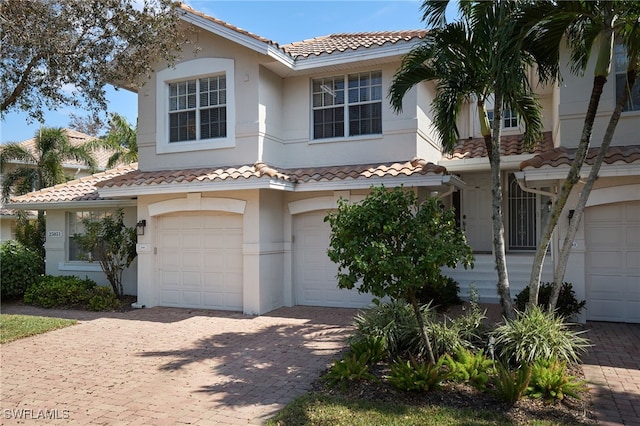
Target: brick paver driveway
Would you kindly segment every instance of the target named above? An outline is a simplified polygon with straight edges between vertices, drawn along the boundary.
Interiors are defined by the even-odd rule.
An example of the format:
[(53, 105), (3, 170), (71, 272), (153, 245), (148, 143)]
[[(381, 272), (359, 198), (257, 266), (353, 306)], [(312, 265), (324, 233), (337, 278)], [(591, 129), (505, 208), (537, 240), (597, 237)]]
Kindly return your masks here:
[(212, 425), (217, 424), (261, 424), (292, 399), (308, 390), (311, 383), (331, 362), (344, 345), (355, 310), (305, 307), (282, 308), (263, 316), (251, 317), (235, 313), (166, 308), (153, 308), (117, 314), (93, 314), (69, 311), (48, 311), (9, 305), (2, 313), (25, 313), (80, 318), (78, 325), (1, 345), (0, 424), (14, 424), (14, 415), (59, 417), (58, 423), (139, 425), (176, 424)]

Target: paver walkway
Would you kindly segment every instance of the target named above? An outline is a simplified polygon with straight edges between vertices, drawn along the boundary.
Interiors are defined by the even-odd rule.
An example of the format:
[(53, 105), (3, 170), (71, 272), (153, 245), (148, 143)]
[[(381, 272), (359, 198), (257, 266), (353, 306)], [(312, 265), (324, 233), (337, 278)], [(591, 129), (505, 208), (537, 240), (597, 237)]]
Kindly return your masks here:
[[(344, 346), (355, 310), (305, 307), (282, 308), (263, 316), (253, 317), (227, 312), (165, 308), (152, 308), (123, 313), (101, 314), (67, 311), (51, 311), (19, 306), (8, 306), (3, 312), (80, 318), (78, 325), (4, 344), (0, 348), (0, 424), (16, 424), (15, 416), (48, 418), (47, 423), (71, 424), (166, 425), (182, 424), (209, 425), (233, 424), (238, 425), (261, 424), (294, 398), (308, 390), (312, 382)], [(26, 424), (43, 424), (43, 420), (28, 420)]]
[(587, 356), (583, 358), (583, 370), (586, 378), (590, 383), (590, 391), (594, 408), (594, 412), (600, 425), (619, 425), (640, 426), (640, 324), (629, 324), (594, 322), (588, 322), (586, 326), (588, 330), (587, 335), (594, 346), (590, 348)]

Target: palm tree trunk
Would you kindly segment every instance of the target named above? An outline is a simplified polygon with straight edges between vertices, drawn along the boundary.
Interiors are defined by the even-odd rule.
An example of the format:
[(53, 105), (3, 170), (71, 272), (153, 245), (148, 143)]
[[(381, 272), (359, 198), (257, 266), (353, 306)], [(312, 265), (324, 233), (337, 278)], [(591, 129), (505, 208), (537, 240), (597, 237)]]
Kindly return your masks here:
[[(504, 236), (504, 223), (502, 211), (502, 188), (500, 168), (500, 147), (502, 112), (502, 96), (497, 88), (495, 94), (494, 114), (493, 125), (493, 132), (492, 136), (485, 135), (485, 143), (487, 147), (491, 170), (492, 202), (492, 220), (493, 238), (492, 243), (498, 279), (497, 286), (497, 291), (500, 298), (500, 302), (504, 316), (509, 319), (514, 318), (513, 303), (512, 305), (506, 259), (506, 252)], [(484, 118), (486, 121), (486, 113)]]
[(618, 100), (616, 107), (610, 119), (601, 145), (589, 175), (582, 190), (561, 249), (559, 255), (554, 275), (552, 291), (549, 302), (549, 312), (553, 312), (556, 307), (565, 272), (572, 246), (574, 240), (587, 203), (588, 198), (596, 180), (600, 169), (607, 151), (611, 144), (616, 127), (629, 94), (635, 83), (636, 77), (636, 70), (632, 69), (627, 72), (627, 88)]
[(553, 233), (574, 186), (579, 181), (580, 171), (585, 160), (590, 145), (592, 129), (603, 88), (607, 80), (606, 76), (601, 75), (597, 75), (594, 79), (592, 91), (584, 123), (582, 135), (573, 161), (571, 167), (553, 207), (537, 248), (529, 284), (529, 305), (537, 305), (542, 267)]

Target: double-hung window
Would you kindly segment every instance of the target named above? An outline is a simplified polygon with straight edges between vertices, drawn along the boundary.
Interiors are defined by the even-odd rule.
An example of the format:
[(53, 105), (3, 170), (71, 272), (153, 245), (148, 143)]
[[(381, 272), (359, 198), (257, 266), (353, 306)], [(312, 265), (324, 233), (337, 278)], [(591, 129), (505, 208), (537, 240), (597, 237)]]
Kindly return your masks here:
[(345, 76), (334, 76), (312, 80), (313, 139), (338, 138), (382, 133), (382, 71), (369, 72), (352, 74)]
[(76, 239), (76, 235), (82, 235), (85, 233), (84, 220), (94, 221), (98, 221), (104, 218), (108, 213), (101, 211), (76, 211), (76, 212), (67, 212), (67, 226), (68, 244), (67, 261), (83, 261), (87, 262), (93, 260), (93, 253), (83, 251), (80, 247)]
[[(518, 127), (518, 119), (516, 111), (512, 109), (505, 109), (502, 113), (502, 129), (512, 129)], [(490, 124), (493, 128), (494, 111), (492, 110), (487, 111), (487, 116)]]
[(199, 58), (175, 64), (175, 67), (160, 70), (156, 76), (156, 91), (157, 95), (156, 110), (156, 152), (160, 154), (235, 147), (235, 107), (234, 60), (225, 58)]
[(640, 110), (640, 80), (637, 79), (634, 85), (631, 89), (627, 88), (626, 81), (627, 76), (628, 58), (625, 47), (621, 44), (615, 44), (615, 60), (616, 82), (616, 101), (621, 97), (625, 90), (630, 90), (627, 100), (623, 108), (623, 111), (636, 111)]
[(227, 133), (226, 77), (222, 75), (201, 78), (169, 83), (169, 143), (226, 137)]

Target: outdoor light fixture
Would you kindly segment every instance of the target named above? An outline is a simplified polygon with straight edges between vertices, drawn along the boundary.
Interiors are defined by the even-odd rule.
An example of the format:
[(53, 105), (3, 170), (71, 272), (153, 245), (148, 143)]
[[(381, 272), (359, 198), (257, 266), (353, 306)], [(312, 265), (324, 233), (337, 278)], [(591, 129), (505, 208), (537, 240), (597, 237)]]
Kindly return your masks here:
[(569, 209), (568, 217), (570, 223), (573, 217), (575, 213), (575, 210), (571, 209), (570, 211)]
[(146, 220), (141, 220), (137, 222), (136, 227), (137, 235), (144, 235), (144, 230), (146, 226)]

